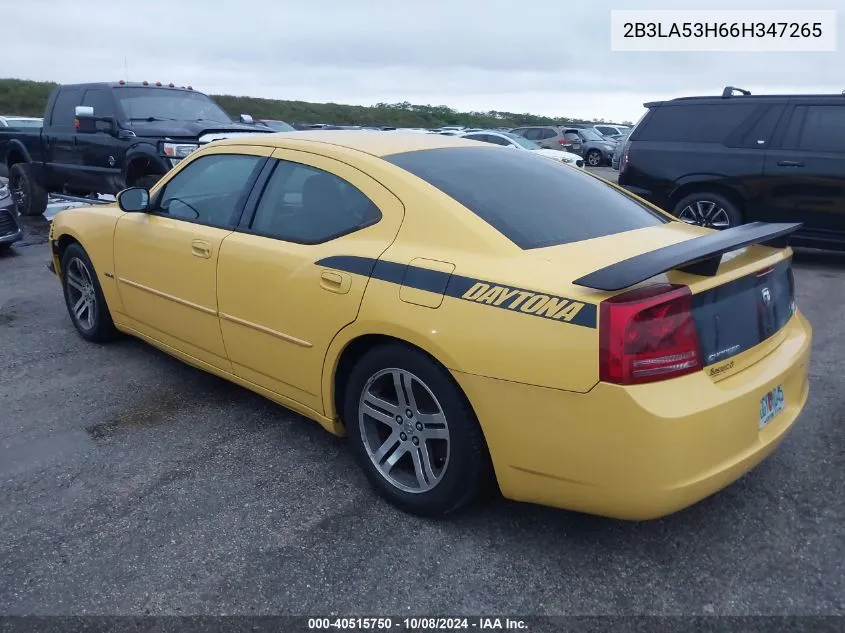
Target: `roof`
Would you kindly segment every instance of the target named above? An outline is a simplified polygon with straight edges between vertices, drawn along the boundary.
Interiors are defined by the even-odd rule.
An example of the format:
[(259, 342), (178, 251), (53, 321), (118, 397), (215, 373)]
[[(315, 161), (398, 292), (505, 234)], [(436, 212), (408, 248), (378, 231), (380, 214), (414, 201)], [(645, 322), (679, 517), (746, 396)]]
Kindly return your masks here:
[[(189, 91), (185, 86), (170, 86), (168, 82), (161, 82), (161, 85), (156, 85), (156, 81), (148, 81), (146, 84), (142, 82), (127, 82), (99, 82), (68, 84), (62, 84), (60, 88), (74, 88), (91, 89), (98, 88), (102, 89), (107, 88), (150, 88), (172, 90), (178, 90)], [(190, 92), (200, 92), (191, 88)]]
[(840, 104), (845, 103), (845, 96), (840, 94), (751, 94), (749, 95), (715, 96), (696, 96), (680, 97), (669, 100), (647, 102), (642, 105), (647, 108), (651, 108), (666, 105), (702, 104), (706, 105), (751, 102), (764, 103), (786, 103), (794, 99), (807, 100), (822, 103), (829, 103)]
[(293, 139), (329, 145), (335, 145), (377, 156), (385, 156), (409, 151), (453, 147), (477, 146), (478, 142), (451, 136), (435, 134), (421, 134), (417, 132), (357, 130), (302, 130), (302, 131), (242, 136), (217, 142), (221, 144), (270, 146), (283, 147), (286, 140)]

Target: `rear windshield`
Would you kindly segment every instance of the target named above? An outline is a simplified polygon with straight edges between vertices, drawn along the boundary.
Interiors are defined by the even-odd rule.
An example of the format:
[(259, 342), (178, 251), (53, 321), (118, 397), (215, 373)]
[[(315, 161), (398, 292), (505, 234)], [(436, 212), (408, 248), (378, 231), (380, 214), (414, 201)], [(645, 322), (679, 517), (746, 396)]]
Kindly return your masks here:
[(541, 248), (595, 238), (665, 223), (668, 219), (592, 176), (554, 160), (531, 153), (491, 146), (487, 147), (460, 147), (419, 150), (386, 156), (385, 160), (406, 170), (436, 187), (469, 209), (523, 249)]

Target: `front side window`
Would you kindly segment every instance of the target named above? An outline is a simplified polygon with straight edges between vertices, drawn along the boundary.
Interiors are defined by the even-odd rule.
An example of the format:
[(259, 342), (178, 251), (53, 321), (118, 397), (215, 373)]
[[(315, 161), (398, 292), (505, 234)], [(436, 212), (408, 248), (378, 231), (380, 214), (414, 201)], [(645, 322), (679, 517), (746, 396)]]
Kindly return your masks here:
[(524, 131), (522, 135), (527, 139), (535, 141), (542, 139), (542, 129), (536, 128), (529, 128)]
[(236, 213), (239, 209), (246, 194), (246, 188), (255, 170), (259, 168), (264, 159), (259, 156), (216, 154), (195, 159), (169, 181), (160, 195), (155, 211), (170, 216), (216, 227), (231, 227), (236, 220)]
[(322, 243), (376, 223), (381, 217), (381, 213), (374, 203), (356, 187), (345, 180), (329, 172), (306, 165), (289, 161), (279, 161), (266, 185), (249, 228), (252, 232), (286, 241), (307, 244)]

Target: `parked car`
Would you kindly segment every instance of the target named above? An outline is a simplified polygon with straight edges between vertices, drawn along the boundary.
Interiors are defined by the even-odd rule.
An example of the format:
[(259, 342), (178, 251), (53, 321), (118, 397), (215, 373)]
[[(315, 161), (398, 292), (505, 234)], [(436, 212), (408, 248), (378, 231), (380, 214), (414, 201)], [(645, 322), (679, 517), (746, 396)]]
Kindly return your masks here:
[(466, 132), (458, 136), (465, 138), (526, 151), (531, 151), (538, 155), (557, 160), (569, 165), (584, 168), (584, 161), (581, 156), (561, 150), (545, 149), (533, 142), (517, 134), (506, 132), (498, 132), (494, 130), (485, 130), (478, 132)]
[(547, 149), (561, 149), (565, 151), (581, 154), (581, 142), (580, 137), (575, 133), (571, 134), (567, 137), (564, 133), (566, 128), (553, 126), (525, 126), (511, 129), (512, 133), (517, 134), (534, 142), (540, 146)]
[(578, 142), (580, 145), (580, 152), (584, 157), (587, 165), (595, 167), (611, 163), (612, 155), (616, 147), (617, 143), (609, 139), (605, 139), (596, 131), (588, 127), (584, 128), (576, 128), (564, 127), (562, 131), (564, 138), (573, 142)]
[(252, 118), (242, 114), (242, 123), (234, 123), (229, 115), (209, 97), (190, 88), (184, 89), (145, 82), (131, 84), (121, 81), (116, 83), (99, 83), (63, 85), (54, 89), (47, 103), (43, 127), (24, 130), (0, 128), (0, 156), (8, 168), (10, 185), (19, 212), (23, 215), (41, 215), (46, 207), (48, 194), (52, 192), (89, 196), (93, 193), (114, 194), (128, 186), (151, 186), (165, 173), (194, 150), (213, 140), (245, 134), (265, 134), (272, 130), (252, 125)]
[(614, 150), (611, 161), (611, 167), (616, 170), (619, 170), (620, 166), (620, 163), (624, 147), (625, 147), (625, 138), (620, 138), (617, 142), (617, 144)]
[(10, 248), (13, 243), (19, 241), (23, 236), (21, 227), (18, 221), (16, 209), (8, 186), (5, 182), (0, 182), (0, 253), (4, 252)]
[(752, 221), (803, 222), (803, 228), (791, 239), (793, 244), (813, 247), (845, 249), (845, 98), (841, 95), (753, 95), (728, 87), (721, 96), (689, 97), (645, 104), (648, 110), (632, 132), (623, 151), (619, 181), (622, 186), (689, 223), (721, 229)]
[(630, 132), (629, 126), (601, 124), (597, 124), (592, 127), (597, 130), (602, 135), (610, 137), (614, 137), (626, 135)]
[(35, 128), (42, 127), (44, 119), (36, 117), (8, 116), (0, 116), (0, 128)]
[[(600, 179), (531, 154), (443, 136), (324, 131), (269, 135), (258, 149), (251, 138), (228, 139), (195, 152), (151, 189), (131, 188), (120, 192), (116, 205), (60, 211), (52, 223), (50, 253), (70, 322), (82, 339), (98, 344), (121, 332), (141, 338), (175, 357), (290, 408), (344, 439), (374, 490), (401, 509), (424, 516), (445, 516), (496, 488), (507, 498), (626, 519), (645, 520), (676, 512), (725, 487), (764, 460), (789, 433), (807, 400), (813, 330), (796, 305), (788, 238), (793, 226), (763, 224), (718, 232), (687, 225)], [(769, 494), (770, 488), (746, 486), (734, 494)], [(728, 266), (719, 266), (723, 253), (741, 247)], [(195, 443), (217, 441), (198, 434)], [(172, 389), (190, 389), (175, 379)]]
[(254, 121), (258, 124), (266, 126), (277, 132), (286, 132), (295, 131), (294, 127), (284, 121), (280, 120), (264, 119)]

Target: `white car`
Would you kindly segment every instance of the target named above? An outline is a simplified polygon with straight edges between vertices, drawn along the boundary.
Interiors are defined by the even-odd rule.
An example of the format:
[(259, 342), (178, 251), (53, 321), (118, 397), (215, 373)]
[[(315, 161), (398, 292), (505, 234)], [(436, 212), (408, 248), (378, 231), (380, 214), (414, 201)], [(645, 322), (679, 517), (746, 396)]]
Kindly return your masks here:
[(579, 155), (565, 151), (542, 148), (534, 142), (516, 134), (491, 130), (483, 130), (485, 131), (457, 134), (464, 138), (500, 145), (526, 151), (531, 151), (539, 155), (560, 161), (568, 165), (584, 169), (584, 159)]
[(44, 119), (36, 117), (6, 116), (0, 116), (0, 127), (25, 128), (42, 127)]

